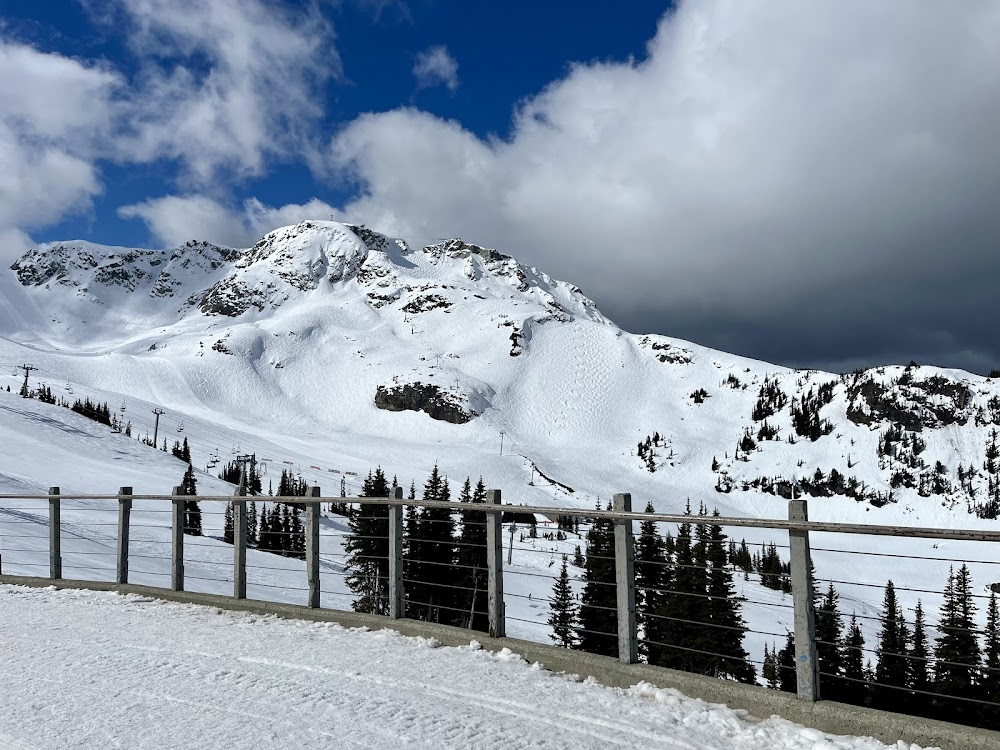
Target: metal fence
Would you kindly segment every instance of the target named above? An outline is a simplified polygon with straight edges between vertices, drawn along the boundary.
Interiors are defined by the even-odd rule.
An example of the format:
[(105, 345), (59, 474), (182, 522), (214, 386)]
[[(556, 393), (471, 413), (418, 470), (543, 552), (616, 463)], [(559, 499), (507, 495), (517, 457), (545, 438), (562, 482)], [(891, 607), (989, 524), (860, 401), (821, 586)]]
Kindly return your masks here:
[[(607, 612), (608, 629), (592, 633), (616, 641), (615, 655), (624, 663), (638, 663), (651, 648), (701, 652), (725, 660), (726, 654), (651, 639), (650, 625), (637, 619), (637, 600), (657, 590), (637, 583), (635, 550), (644, 533), (635, 531), (636, 524), (707, 526), (787, 533), (787, 545), (753, 541), (759, 548), (779, 548), (787, 552), (790, 593), (764, 600), (740, 594), (740, 603), (778, 611), (794, 637), (794, 670), (797, 696), (804, 701), (819, 700), (821, 682), (845, 677), (820, 671), (817, 649), (839, 645), (816, 640), (816, 583), (882, 587), (879, 582), (814, 575), (810, 534), (819, 532), (876, 538), (885, 537), (967, 542), (1000, 542), (1000, 532), (817, 522), (808, 521), (806, 500), (790, 500), (787, 520), (633, 512), (631, 494), (616, 494), (610, 510), (502, 504), (500, 490), (489, 490), (485, 504), (404, 500), (400, 488), (393, 488), (392, 497), (322, 497), (318, 486), (305, 497), (182, 496), (178, 487), (172, 496), (133, 494), (131, 487), (122, 487), (116, 495), (64, 495), (54, 486), (47, 495), (0, 495), (0, 573), (20, 553), (16, 564), (44, 576), (45, 563), (38, 560), (43, 539), (37, 526), (44, 520), (47, 526), (48, 578), (62, 580), (64, 569), (63, 534), (71, 533), (97, 547), (72, 553), (102, 559), (114, 554), (115, 567), (76, 562), (73, 569), (112, 575), (116, 583), (129, 584), (130, 574), (161, 576), (163, 588), (182, 592), (190, 581), (232, 582), (232, 597), (248, 597), (248, 570), (255, 576), (251, 586), (289, 588), (272, 583), (273, 570), (300, 576), (302, 563), (277, 566), (256, 555), (248, 564), (248, 503), (261, 501), (298, 507), (304, 514), (304, 580), (300, 589), (309, 608), (322, 604), (321, 569), (343, 580), (348, 553), (321, 550), (321, 537), (350, 537), (350, 532), (329, 522), (333, 515), (323, 515), (324, 503), (356, 505), (360, 514), (379, 507), (379, 521), (387, 521), (386, 557), (379, 557), (375, 577), (384, 580), (384, 602), (372, 610), (394, 620), (434, 604), (408, 598), (413, 562), (434, 566), (435, 561), (407, 559), (406, 544), (437, 544), (433, 539), (404, 538), (407, 507), (411, 513), (435, 510), (461, 514), (459, 523), (485, 525), (485, 569), (452, 561), (448, 566), (455, 577), (433, 583), (437, 590), (455, 589), (467, 592), (461, 615), (471, 628), (478, 615), (489, 637), (504, 637), (515, 622), (522, 637), (539, 639), (547, 629), (546, 619), (508, 616), (506, 603), (519, 598), (519, 611), (549, 608), (549, 599), (517, 586), (504, 587), (520, 577), (558, 580), (551, 568), (565, 554), (573, 533), (582, 546), (584, 534), (547, 526), (547, 519), (575, 519), (587, 525), (600, 521), (613, 525), (613, 545), (605, 560), (613, 566), (613, 580), (593, 583), (614, 588), (614, 607), (576, 602)], [(184, 534), (186, 502), (217, 508), (232, 504), (232, 564), (216, 556), (192, 558), (189, 552), (208, 546), (217, 554), (221, 545)], [(927, 556), (868, 551), (861, 554), (921, 561), (970, 562), (961, 556)], [(222, 578), (186, 576), (185, 562), (221, 569)], [(786, 638), (788, 630), (742, 627), (740, 631), (761, 638)], [(85, 508), (89, 516), (82, 529), (64, 520), (64, 510)], [(1000, 708), (1000, 701), (956, 694), (947, 697), (973, 705)], [(169, 559), (169, 572), (143, 567), (146, 560)], [(706, 629), (729, 627), (714, 622), (679, 620)], [(831, 554), (860, 554), (854, 550), (832, 547), (817, 550)], [(895, 655), (904, 660), (931, 660), (931, 656), (903, 653)], [(135, 503), (143, 503), (142, 524), (133, 518)], [(899, 587), (901, 591), (937, 594), (935, 589)], [(99, 511), (117, 513), (106, 521), (92, 521)], [(35, 524), (35, 533), (18, 532), (18, 524)], [(906, 696), (921, 693), (912, 686), (902, 686)], [(524, 521), (525, 516), (542, 517), (540, 537), (537, 521)], [(999, 669), (988, 665), (977, 667), (983, 675)], [(204, 509), (205, 516), (221, 515), (226, 511)], [(860, 618), (881, 621), (881, 617), (861, 613)], [(984, 565), (998, 564), (996, 560), (976, 560)], [(747, 655), (746, 662), (767, 666)], [(676, 589), (677, 595), (700, 596)], [(885, 650), (865, 649), (872, 656)]]

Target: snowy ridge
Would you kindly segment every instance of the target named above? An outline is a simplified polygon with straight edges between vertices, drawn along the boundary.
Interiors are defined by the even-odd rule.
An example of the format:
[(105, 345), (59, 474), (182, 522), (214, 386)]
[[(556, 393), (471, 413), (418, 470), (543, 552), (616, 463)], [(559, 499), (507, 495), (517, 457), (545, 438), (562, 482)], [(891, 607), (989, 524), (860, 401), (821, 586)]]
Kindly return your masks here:
[[(842, 376), (777, 367), (659, 335), (629, 335), (607, 320), (581, 290), (494, 250), (453, 238), (418, 249), (363, 226), (316, 220), (276, 230), (245, 251), (194, 242), (169, 250), (132, 250), (78, 242), (42, 244), (17, 261), (0, 279), (0, 356), (9, 365), (35, 359), (41, 377), (158, 404), (181, 419), (203, 418), (281, 441), (305, 431), (314, 433), (309, 464), (329, 463), (328, 454), (350, 455), (368, 465), (395, 456), (409, 456), (399, 470), (422, 476), (447, 446), (452, 475), (481, 474), (527, 500), (585, 505), (629, 488), (662, 510), (678, 510), (689, 496), (727, 512), (758, 514), (770, 506), (779, 514), (793, 478), (818, 501), (820, 515), (849, 520), (860, 509), (880, 506), (910, 523), (962, 524), (972, 512), (988, 515), (1000, 478), (986, 466), (992, 431), (1000, 424), (1000, 383), (968, 373), (929, 367), (890, 367)], [(535, 466), (555, 483), (530, 484)], [(194, 453), (212, 451), (210, 436)], [(501, 431), (507, 448), (498, 454)]]

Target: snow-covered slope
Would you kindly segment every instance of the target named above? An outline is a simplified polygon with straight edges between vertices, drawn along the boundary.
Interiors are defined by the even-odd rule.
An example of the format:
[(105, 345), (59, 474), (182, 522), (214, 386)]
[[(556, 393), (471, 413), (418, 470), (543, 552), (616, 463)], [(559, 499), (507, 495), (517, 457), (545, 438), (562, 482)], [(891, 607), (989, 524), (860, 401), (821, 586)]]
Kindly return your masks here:
[(690, 497), (729, 512), (780, 516), (791, 478), (804, 479), (818, 517), (849, 518), (880, 505), (879, 518), (937, 525), (968, 522), (967, 509), (985, 508), (996, 478), (984, 469), (991, 431), (1000, 423), (1000, 383), (972, 374), (929, 367), (889, 367), (845, 376), (790, 370), (665, 337), (629, 334), (606, 319), (580, 290), (491, 249), (453, 240), (418, 249), (363, 227), (327, 222), (307, 222), (270, 233), (248, 251), (194, 243), (163, 251), (103, 247), (83, 242), (55, 243), (33, 249), (0, 276), (0, 357), (17, 388), (12, 367), (28, 361), (39, 369), (32, 379), (136, 407), (126, 415), (141, 427), (153, 407), (164, 408), (167, 430), (187, 423), (197, 464), (239, 441), (247, 451), (260, 439), (262, 451), (297, 465), (363, 471), (375, 463), (417, 482), (436, 461), (453, 477), (482, 474), (489, 484), (506, 489), (508, 499), (588, 506), (616, 491), (632, 491), (636, 502), (676, 511)]

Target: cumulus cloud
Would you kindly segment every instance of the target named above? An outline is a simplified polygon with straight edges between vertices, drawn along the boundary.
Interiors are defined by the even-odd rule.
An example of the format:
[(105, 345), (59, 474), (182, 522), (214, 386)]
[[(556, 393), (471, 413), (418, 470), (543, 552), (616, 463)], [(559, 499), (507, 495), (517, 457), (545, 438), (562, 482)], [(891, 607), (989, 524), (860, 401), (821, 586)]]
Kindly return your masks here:
[[(180, 166), (180, 186), (225, 197), (235, 180), (262, 174), (273, 160), (311, 158), (323, 109), (322, 84), (341, 72), (332, 29), (314, 4), (294, 13), (264, 0), (117, 0), (113, 4), (82, 0), (97, 18), (126, 39), (139, 66), (129, 77), (102, 62), (85, 62), (0, 38), (0, 236), (25, 237), (25, 231), (51, 224), (74, 212), (88, 209), (93, 198), (102, 192), (100, 164), (109, 161), (127, 165), (167, 160)], [(134, 206), (132, 215), (142, 216), (169, 236), (176, 204)], [(223, 215), (204, 203), (193, 206), (194, 230), (219, 230)], [(9, 261), (18, 242), (0, 246), (0, 260)]]
[(239, 208), (230, 207), (204, 195), (169, 195), (122, 207), (117, 211), (122, 218), (142, 220), (146, 225), (154, 242), (166, 246), (175, 246), (192, 239), (205, 240), (234, 247), (247, 247), (255, 243), (261, 236), (274, 229), (308, 220), (325, 219), (335, 216), (339, 219), (344, 218), (338, 211), (322, 201), (313, 199), (304, 204), (289, 204), (279, 207), (269, 206), (256, 199), (249, 199)]
[(631, 329), (654, 329), (741, 351), (804, 364), (830, 359), (831, 341), (844, 344), (843, 356), (877, 357), (918, 344), (933, 359), (971, 364), (975, 357), (1000, 359), (996, 336), (985, 332), (1000, 272), (1000, 220), (993, 204), (1000, 188), (1000, 65), (994, 41), (1000, 31), (1000, 6), (986, 1), (961, 4), (744, 2), (736, 0), (687, 1), (663, 17), (642, 61), (581, 63), (517, 109), (509, 139), (482, 140), (461, 126), (409, 108), (361, 117), (333, 137), (330, 164), (360, 180), (364, 190), (344, 209), (399, 234), (456, 234), (497, 245), (585, 287), (607, 312)]
[(323, 108), (319, 87), (328, 76), (341, 74), (340, 60), (333, 43), (333, 29), (316, 9), (292, 16), (278, 5), (257, 0), (119, 0), (129, 34), (130, 45), (143, 65), (130, 111), (130, 129), (121, 147), (130, 160), (147, 161), (165, 157), (181, 161), (194, 185), (210, 185), (222, 173), (239, 178), (262, 173), (269, 157), (286, 157), (307, 150)]
[(112, 127), (110, 114), (121, 82), (116, 74), (98, 65), (90, 66), (56, 54), (43, 53), (25, 45), (0, 40), (0, 147), (0, 252), (0, 261), (8, 263), (25, 249), (26, 230), (56, 221), (69, 211), (87, 209), (92, 198), (103, 190), (93, 161), (106, 144)]
[(459, 83), (457, 62), (444, 45), (435, 45), (417, 54), (413, 69), (413, 73), (419, 88), (429, 88), (442, 84), (452, 91), (457, 90)]

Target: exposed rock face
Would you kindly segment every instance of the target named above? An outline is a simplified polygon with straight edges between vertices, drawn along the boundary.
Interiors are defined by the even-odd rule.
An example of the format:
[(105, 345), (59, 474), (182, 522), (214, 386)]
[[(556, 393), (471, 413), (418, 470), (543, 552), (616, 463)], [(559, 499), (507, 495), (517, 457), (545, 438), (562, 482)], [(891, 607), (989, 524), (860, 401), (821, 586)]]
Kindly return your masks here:
[(965, 384), (954, 382), (940, 376), (934, 376), (924, 379), (917, 379), (907, 370), (893, 385), (889, 385), (876, 381), (867, 375), (857, 377), (848, 387), (849, 404), (846, 417), (856, 424), (870, 425), (884, 420), (913, 431), (957, 424), (964, 425), (970, 419), (972, 394)]
[(417, 382), (388, 387), (378, 386), (375, 396), (375, 406), (390, 411), (422, 411), (434, 419), (455, 424), (465, 424), (477, 415), (465, 410), (458, 399), (435, 385)]

